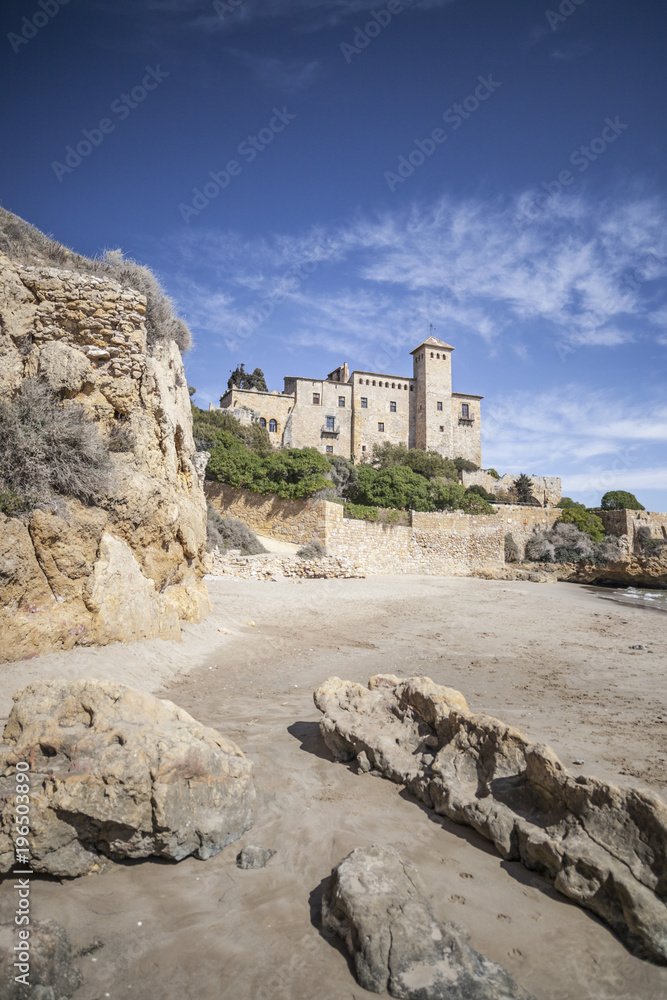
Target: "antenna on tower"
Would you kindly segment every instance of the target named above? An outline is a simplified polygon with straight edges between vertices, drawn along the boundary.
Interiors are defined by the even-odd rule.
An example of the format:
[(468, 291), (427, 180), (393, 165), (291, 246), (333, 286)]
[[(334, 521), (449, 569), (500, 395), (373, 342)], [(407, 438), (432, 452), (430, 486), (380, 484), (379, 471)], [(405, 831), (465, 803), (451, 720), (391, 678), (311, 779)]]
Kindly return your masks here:
[(435, 326), (431, 323), (430, 324), (429, 329), (431, 334), (433, 334), (436, 330)]

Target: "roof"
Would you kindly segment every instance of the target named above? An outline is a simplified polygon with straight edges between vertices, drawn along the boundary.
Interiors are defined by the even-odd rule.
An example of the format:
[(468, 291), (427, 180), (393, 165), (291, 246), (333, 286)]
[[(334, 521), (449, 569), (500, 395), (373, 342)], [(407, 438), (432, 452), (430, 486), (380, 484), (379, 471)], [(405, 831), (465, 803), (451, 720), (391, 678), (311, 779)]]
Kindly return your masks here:
[(355, 375), (368, 375), (381, 377), (386, 379), (390, 379), (402, 381), (415, 381), (412, 376), (393, 375), (385, 373), (376, 372), (360, 370), (355, 370), (351, 373), (351, 377)]
[(409, 353), (414, 354), (423, 347), (433, 347), (437, 349), (454, 350), (454, 347), (434, 337), (430, 336)]
[(452, 392), (452, 397), (458, 397), (472, 399), (478, 399), (480, 400), (486, 397), (481, 395), (469, 394), (460, 393), (456, 392)]

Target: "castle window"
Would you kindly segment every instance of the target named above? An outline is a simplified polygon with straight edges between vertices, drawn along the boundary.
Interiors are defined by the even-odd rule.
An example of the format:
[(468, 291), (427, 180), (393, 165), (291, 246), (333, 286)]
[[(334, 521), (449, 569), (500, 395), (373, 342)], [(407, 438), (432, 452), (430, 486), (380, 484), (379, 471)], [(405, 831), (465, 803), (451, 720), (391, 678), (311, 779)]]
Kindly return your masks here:
[(432, 358), (434, 357), (434, 353), (432, 352), (430, 352), (430, 357)]
[(368, 404), (368, 402), (367, 397), (361, 397), (361, 408), (367, 408)]
[(338, 406), (341, 407), (345, 407), (345, 397), (343, 396), (339, 396), (338, 399)]
[(370, 382), (367, 378), (366, 383), (367, 386), (368, 384), (369, 386)]
[(410, 391), (414, 391), (414, 386), (412, 385), (410, 385)]
[(382, 422), (378, 422), (378, 431), (380, 432), (384, 432), (384, 423)]
[(332, 445), (327, 445), (326, 448), (326, 453), (330, 453), (332, 454), (334, 450)]
[(394, 401), (390, 401), (390, 412), (396, 412), (396, 402)]
[(395, 383), (392, 383), (391, 385), (392, 389), (395, 388)]
[(332, 416), (326, 416), (326, 430), (335, 430), (335, 418)]
[(469, 416), (469, 404), (462, 404), (462, 417), (464, 418), (468, 418)]
[(365, 452), (366, 450), (366, 445), (362, 445), (361, 448), (362, 452)]
[(439, 359), (440, 359), (440, 354), (438, 353), (436, 353), (436, 358)]
[(313, 393), (313, 395), (312, 399), (313, 405), (320, 405), (320, 393)]
[(389, 383), (387, 382), (385, 382), (385, 387), (388, 388), (389, 388)]
[(376, 385), (376, 381), (374, 379), (372, 382), (373, 387), (374, 386)]
[(269, 432), (276, 433), (278, 429), (277, 421), (275, 419), (271, 419), (269, 422)]
[(266, 428), (267, 424), (266, 419), (262, 417), (259, 421), (260, 425), (262, 428)]
[(442, 411), (443, 409), (443, 403), (440, 401), (438, 401), (437, 404), (437, 409), (438, 411)]
[(440, 429), (440, 432), (444, 432), (445, 429), (444, 426), (441, 425), (439, 429)]

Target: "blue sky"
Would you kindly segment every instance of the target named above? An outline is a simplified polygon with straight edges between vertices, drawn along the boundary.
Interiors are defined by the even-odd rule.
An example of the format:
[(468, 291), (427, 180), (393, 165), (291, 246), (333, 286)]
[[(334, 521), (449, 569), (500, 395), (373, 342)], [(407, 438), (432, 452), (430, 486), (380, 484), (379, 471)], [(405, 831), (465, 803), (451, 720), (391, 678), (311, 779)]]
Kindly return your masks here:
[(270, 388), (282, 388), (283, 375), (322, 376), (347, 359), (351, 367), (411, 374), (409, 351), (430, 332), (454, 345), (454, 390), (483, 394), (483, 463), (504, 471), (562, 475), (565, 493), (593, 505), (607, 488), (631, 489), (650, 509), (667, 510), (667, 209), (665, 103), (667, 13), (663, 0), (427, 0), (414, 3), (316, 0), (5, 0), (2, 12), (2, 205), (84, 254), (118, 246), (156, 271), (192, 329), (196, 345), (185, 361), (200, 406), (217, 401), (235, 364), (264, 368)]

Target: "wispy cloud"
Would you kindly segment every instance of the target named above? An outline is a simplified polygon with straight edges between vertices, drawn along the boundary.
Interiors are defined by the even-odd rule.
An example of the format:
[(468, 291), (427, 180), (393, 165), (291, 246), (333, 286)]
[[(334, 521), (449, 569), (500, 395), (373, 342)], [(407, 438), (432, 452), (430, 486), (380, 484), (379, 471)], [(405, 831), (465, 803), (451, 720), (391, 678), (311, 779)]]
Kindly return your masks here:
[(317, 77), (320, 69), (320, 64), (318, 60), (303, 61), (265, 56), (230, 48), (229, 54), (243, 64), (262, 84), (267, 86), (274, 92), (278, 90), (288, 93), (295, 93), (310, 86)]
[(357, 219), (340, 226), (250, 241), (231, 233), (193, 231), (179, 236), (170, 249), (174, 264), (199, 262), (202, 290), (213, 281), (229, 298), (226, 321), (232, 325), (248, 306), (248, 296), (272, 295), (283, 271), (304, 261), (316, 261), (318, 274), (283, 298), (292, 310), (287, 330), (273, 324), (276, 334), (298, 344), (311, 337), (356, 339), (359, 352), (373, 352), (381, 340), (405, 341), (431, 321), (456, 334), (477, 335), (493, 348), (508, 337), (521, 342), (524, 356), (532, 341), (606, 348), (644, 337), (655, 338), (655, 326), (664, 326), (666, 313), (664, 278), (667, 274), (667, 207), (656, 200), (588, 202), (570, 195), (567, 211), (552, 205), (525, 231), (517, 232), (512, 223), (522, 199), (507, 203), (442, 199), (430, 206)]

